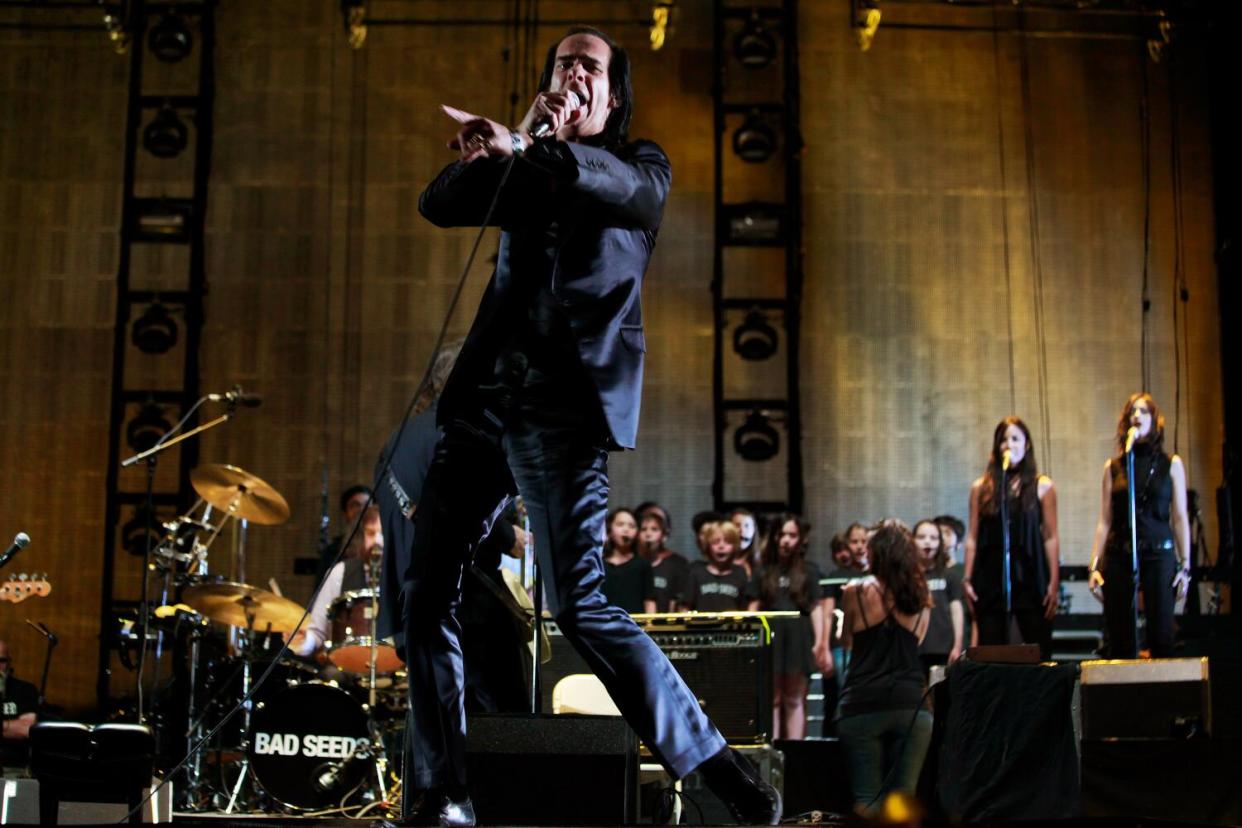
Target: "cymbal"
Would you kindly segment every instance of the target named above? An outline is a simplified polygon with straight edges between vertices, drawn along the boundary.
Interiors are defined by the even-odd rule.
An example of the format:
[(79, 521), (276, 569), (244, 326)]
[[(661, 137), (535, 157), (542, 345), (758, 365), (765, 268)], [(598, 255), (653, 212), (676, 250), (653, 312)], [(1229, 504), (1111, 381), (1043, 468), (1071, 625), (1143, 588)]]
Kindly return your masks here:
[(226, 581), (218, 581), (187, 586), (182, 593), (182, 600), (199, 612), (215, 621), (237, 627), (252, 626), (255, 631), (290, 633), (296, 628), (304, 613), (304, 608), (293, 601), (263, 589), (246, 584)]
[(214, 507), (243, 519), (262, 525), (278, 525), (288, 520), (290, 512), (287, 502), (279, 492), (260, 478), (237, 467), (225, 464), (206, 464), (191, 470), (191, 481), (195, 491)]

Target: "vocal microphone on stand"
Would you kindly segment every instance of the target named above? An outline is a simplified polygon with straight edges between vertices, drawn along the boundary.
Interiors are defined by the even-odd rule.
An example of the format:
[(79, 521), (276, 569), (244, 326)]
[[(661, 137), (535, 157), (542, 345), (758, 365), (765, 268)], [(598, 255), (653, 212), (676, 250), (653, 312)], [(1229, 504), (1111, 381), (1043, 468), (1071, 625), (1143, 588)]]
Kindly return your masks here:
[(1139, 436), (1139, 430), (1137, 426), (1131, 426), (1127, 433), (1125, 448), (1125, 453), (1130, 453), (1133, 449), (1133, 447)]
[[(530, 132), (531, 136), (536, 139), (541, 139), (550, 133), (552, 128), (552, 121), (547, 117), (536, 122)], [(582, 105), (581, 98), (573, 91), (571, 90), (566, 93), (568, 97), (571, 108), (575, 113)], [(567, 120), (566, 123), (571, 122)]]
[(4, 552), (0, 557), (0, 569), (4, 566), (21, 550), (28, 546), (31, 539), (25, 532), (19, 532), (15, 537), (12, 543)]
[(1006, 472), (1010, 469), (1011, 463), (1011, 451), (1008, 449), (1004, 449), (1002, 457), (1002, 470)]

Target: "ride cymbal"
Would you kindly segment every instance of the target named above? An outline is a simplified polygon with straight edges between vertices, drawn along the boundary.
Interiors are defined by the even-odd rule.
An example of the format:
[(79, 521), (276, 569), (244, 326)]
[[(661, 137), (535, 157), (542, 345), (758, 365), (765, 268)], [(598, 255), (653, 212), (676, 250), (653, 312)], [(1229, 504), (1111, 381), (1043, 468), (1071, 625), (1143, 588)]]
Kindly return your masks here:
[(226, 464), (205, 464), (191, 471), (191, 480), (194, 490), (216, 509), (260, 525), (278, 525), (288, 520), (290, 512), (287, 502), (278, 491), (260, 478), (240, 468)]

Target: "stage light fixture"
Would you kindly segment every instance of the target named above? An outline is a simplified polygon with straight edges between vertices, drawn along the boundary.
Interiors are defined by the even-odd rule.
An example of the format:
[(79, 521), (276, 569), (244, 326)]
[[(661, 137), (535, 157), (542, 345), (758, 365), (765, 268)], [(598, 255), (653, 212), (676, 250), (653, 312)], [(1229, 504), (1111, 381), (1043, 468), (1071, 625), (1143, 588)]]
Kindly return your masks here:
[(193, 37), (182, 17), (174, 14), (166, 14), (149, 30), (147, 43), (149, 50), (160, 60), (169, 63), (176, 63), (188, 57), (193, 47)]
[(139, 241), (184, 243), (189, 241), (194, 215), (192, 202), (184, 199), (159, 199), (137, 199), (130, 220), (134, 239)]
[(733, 43), (734, 57), (745, 67), (751, 69), (761, 69), (771, 64), (777, 55), (777, 42), (775, 37), (761, 25), (757, 14), (752, 14), (743, 28), (735, 37)]
[(141, 408), (139, 412), (128, 424), (126, 428), (126, 435), (127, 443), (134, 452), (140, 453), (149, 449), (166, 433), (173, 428), (171, 424), (163, 415), (163, 408), (153, 401), (149, 401)]
[(761, 163), (767, 161), (775, 151), (777, 146), (777, 137), (772, 127), (767, 124), (758, 110), (751, 110), (742, 124), (733, 134), (733, 150), (744, 161), (750, 163)]
[[(148, 537), (152, 548), (160, 542), (160, 520), (153, 518), (149, 522), (147, 506), (143, 504), (137, 507), (133, 517), (122, 526), (120, 531), (122, 548), (131, 555), (144, 556), (148, 547)], [(148, 522), (152, 524), (148, 532)]]
[(785, 205), (774, 203), (753, 201), (738, 204), (722, 205), (723, 221), (728, 242), (735, 245), (774, 246), (784, 244)]
[(186, 148), (188, 141), (188, 129), (173, 108), (165, 106), (161, 108), (153, 120), (144, 128), (142, 142), (145, 149), (157, 158), (166, 159), (176, 157)]
[(744, 359), (750, 361), (761, 361), (771, 358), (777, 351), (779, 339), (777, 332), (761, 311), (756, 309), (748, 312), (743, 322), (733, 332), (733, 347), (735, 352)]
[(179, 327), (166, 307), (157, 301), (149, 306), (134, 323), (131, 333), (131, 341), (141, 351), (148, 354), (163, 354), (170, 350), (178, 341)]
[(750, 412), (743, 424), (734, 433), (734, 449), (743, 460), (754, 462), (761, 462), (770, 460), (778, 454), (780, 447), (780, 436), (767, 416), (760, 410)]

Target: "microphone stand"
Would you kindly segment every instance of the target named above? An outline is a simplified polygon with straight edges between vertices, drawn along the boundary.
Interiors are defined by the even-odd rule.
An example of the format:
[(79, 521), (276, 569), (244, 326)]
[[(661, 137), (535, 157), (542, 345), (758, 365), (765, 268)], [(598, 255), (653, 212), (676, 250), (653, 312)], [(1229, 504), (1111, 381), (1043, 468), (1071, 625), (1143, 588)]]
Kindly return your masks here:
[(46, 694), (46, 687), (50, 670), (50, 666), (55, 648), (59, 642), (58, 637), (41, 622), (36, 623), (27, 618), (25, 622), (45, 637), (47, 644), (39, 689), (38, 702), (38, 707), (41, 713), (45, 704)]
[(209, 398), (205, 396), (198, 399), (190, 409), (173, 428), (163, 435), (149, 448), (122, 461), (121, 467), (126, 468), (147, 460), (146, 497), (146, 544), (142, 571), (143, 577), (139, 615), (141, 631), (141, 638), (137, 671), (137, 724), (145, 724), (144, 685), (145, 664), (148, 645), (148, 630), (150, 617), (149, 594), (149, 578), (154, 538), (154, 515), (153, 482), (159, 454), (188, 439), (227, 421), (235, 415), (236, 401), (230, 399), (226, 413), (209, 422), (173, 437)]
[(1005, 624), (1006, 634), (1006, 643), (1009, 643), (1011, 637), (1010, 628), (1012, 621), (1012, 596), (1010, 520), (1008, 500), (1010, 492), (1008, 470), (1002, 467), (1001, 472), (1002, 491), (999, 499), (1002, 534), (1003, 564), (1003, 588), (1006, 618)]
[(1139, 650), (1139, 624), (1138, 595), (1140, 579), (1136, 517), (1136, 496), (1134, 466), (1133, 440), (1130, 440), (1126, 450), (1126, 465), (1132, 572), (1132, 606), (1133, 653), (1130, 658), (1137, 658)]

